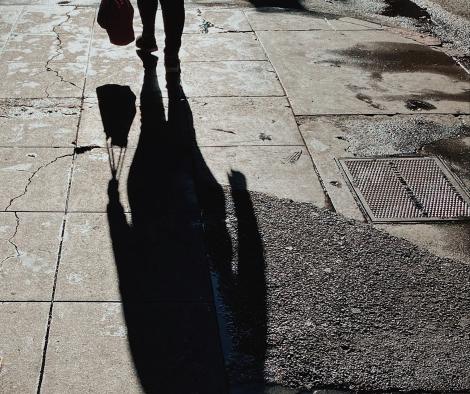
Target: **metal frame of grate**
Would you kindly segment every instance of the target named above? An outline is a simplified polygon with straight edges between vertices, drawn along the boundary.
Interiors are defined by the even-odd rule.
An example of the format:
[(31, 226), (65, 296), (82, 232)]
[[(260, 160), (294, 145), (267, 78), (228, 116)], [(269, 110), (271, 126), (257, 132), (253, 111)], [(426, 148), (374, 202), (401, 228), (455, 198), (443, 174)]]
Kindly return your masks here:
[(424, 222), (470, 220), (470, 198), (455, 175), (451, 172), (440, 158), (432, 156), (428, 157), (408, 157), (345, 158), (337, 159), (338, 164), (342, 170), (352, 191), (356, 196), (362, 209), (370, 221), (377, 223)]

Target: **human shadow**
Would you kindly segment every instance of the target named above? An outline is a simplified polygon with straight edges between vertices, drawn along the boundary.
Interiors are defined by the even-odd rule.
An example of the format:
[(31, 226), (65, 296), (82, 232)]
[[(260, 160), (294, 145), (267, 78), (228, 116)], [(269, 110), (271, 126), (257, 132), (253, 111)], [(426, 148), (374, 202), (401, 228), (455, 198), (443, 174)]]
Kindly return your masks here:
[[(198, 145), (194, 142), (192, 155), (194, 163), (194, 176), (198, 199), (204, 223), (204, 239), (213, 278), (214, 293), (225, 360), (230, 384), (232, 388), (255, 384), (260, 391), (264, 385), (264, 366), (267, 348), (267, 296), (265, 270), (264, 248), (250, 192), (249, 193), (245, 175), (239, 171), (231, 170), (228, 174), (229, 186), (224, 187), (218, 182), (209, 168)], [(190, 107), (188, 105), (185, 111), (188, 115), (192, 140), (196, 142)]]
[[(215, 310), (213, 306), (210, 276), (203, 245), (202, 227), (192, 176), (191, 144), (186, 131), (185, 115), (179, 101), (185, 100), (181, 90), (172, 89), (179, 94), (169, 99), (169, 119), (166, 120), (163, 101), (156, 74), (157, 58), (151, 55), (142, 56), (145, 72), (140, 102), (141, 116), (141, 133), (129, 170), (127, 182), (127, 194), (131, 214), (127, 213), (120, 200), (119, 171), (112, 170), (112, 178), (109, 183), (107, 212), (109, 228), (117, 271), (130, 351), (136, 373), (145, 393), (226, 393), (227, 387), (218, 332)], [(100, 106), (110, 108), (106, 104)]]

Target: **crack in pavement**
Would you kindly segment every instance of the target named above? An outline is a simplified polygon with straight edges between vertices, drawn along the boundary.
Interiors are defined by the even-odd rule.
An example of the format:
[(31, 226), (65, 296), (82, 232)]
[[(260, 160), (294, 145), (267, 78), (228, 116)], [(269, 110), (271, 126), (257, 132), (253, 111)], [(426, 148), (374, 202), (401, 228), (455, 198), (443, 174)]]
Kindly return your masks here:
[(4, 212), (7, 212), (13, 203), (17, 200), (25, 196), (31, 183), (32, 183), (33, 178), (43, 169), (51, 165), (57, 161), (62, 158), (68, 157), (72, 157), (75, 153), (69, 153), (71, 154), (67, 154), (60, 156), (57, 157), (51, 161), (43, 165), (42, 165), (36, 169), (28, 179), (24, 189), (22, 193), (12, 198), (11, 198), (9, 203), (4, 210)]
[(14, 213), (16, 220), (16, 224), (15, 229), (13, 234), (8, 240), (9, 243), (14, 247), (15, 251), (15, 255), (11, 255), (7, 257), (0, 262), (0, 267), (7, 261), (12, 258), (17, 258), (21, 256), (21, 254), (18, 247), (14, 241), (13, 243), (13, 241), (17, 234), (19, 228), (20, 222), (17, 212), (14, 212)]
[[(73, 82), (67, 80), (60, 74), (59, 70), (54, 69), (50, 67), (50, 63), (62, 54), (63, 54), (63, 43), (59, 33), (57, 29), (62, 26), (69, 21), (71, 17), (70, 13), (76, 10), (78, 6), (75, 6), (72, 10), (68, 11), (65, 15), (66, 19), (53, 27), (52, 31), (56, 36), (57, 45), (56, 46), (56, 53), (46, 61), (45, 68), (47, 72), (53, 72), (56, 76), (56, 77), (60, 79), (60, 82), (64, 82), (69, 84), (79, 89), (81, 88)], [(49, 88), (56, 83), (54, 82), (45, 88), (46, 97), (48, 98), (50, 97)]]

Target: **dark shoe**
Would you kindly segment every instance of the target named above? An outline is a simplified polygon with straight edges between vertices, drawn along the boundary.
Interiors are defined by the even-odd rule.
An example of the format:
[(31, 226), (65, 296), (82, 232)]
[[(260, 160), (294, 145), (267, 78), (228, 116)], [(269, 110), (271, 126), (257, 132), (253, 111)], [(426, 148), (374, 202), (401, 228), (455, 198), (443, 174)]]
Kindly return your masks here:
[(136, 38), (136, 46), (141, 50), (148, 53), (154, 52), (158, 50), (158, 48), (155, 37), (153, 36), (144, 36), (142, 35)]
[(156, 69), (158, 62), (158, 57), (155, 55), (153, 55), (149, 52), (139, 49), (136, 52), (137, 54), (141, 59), (143, 63), (144, 69), (148, 70), (148, 69), (152, 70), (156, 70)]

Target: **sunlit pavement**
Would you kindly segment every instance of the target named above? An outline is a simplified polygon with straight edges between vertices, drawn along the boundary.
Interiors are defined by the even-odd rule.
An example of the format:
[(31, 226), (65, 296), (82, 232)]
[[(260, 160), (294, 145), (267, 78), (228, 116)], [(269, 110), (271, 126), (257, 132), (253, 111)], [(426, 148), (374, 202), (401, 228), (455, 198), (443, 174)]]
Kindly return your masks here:
[[(189, 3), (182, 52), (182, 84), (192, 114), (198, 157), (227, 200), (226, 213), (219, 216), (201, 215), (209, 235), (195, 247), (208, 274), (210, 260), (215, 298), (163, 299), (154, 313), (185, 326), (207, 314), (207, 330), (214, 333), (214, 354), (224, 352), (226, 372), (219, 379), (238, 393), (265, 392), (252, 381), (263, 378), (267, 383), (297, 389), (325, 388), (379, 390), (469, 390), (470, 318), (470, 226), (466, 222), (368, 225), (335, 159), (343, 157), (438, 154), (469, 189), (470, 125), (469, 79), (464, 70), (436, 48), (423, 45), (380, 25), (347, 17), (335, 18), (306, 12), (204, 3)], [(133, 45), (114, 48), (96, 21), (96, 3), (54, 4), (38, 1), (31, 5), (0, 5), (0, 204), (4, 212), (0, 216), (0, 393), (142, 392), (129, 347), (108, 216), (108, 182), (112, 178), (95, 88), (107, 84), (128, 85), (138, 98), (138, 112), (130, 131), (128, 148), (120, 181), (120, 201), (125, 212), (131, 211), (126, 182), (139, 142), (141, 119), (139, 109), (144, 70)], [(239, 273), (245, 243), (252, 249), (243, 259), (257, 261), (263, 272), (253, 271), (256, 281), (243, 290)], [(205, 387), (203, 381), (194, 382), (194, 393), (221, 392), (217, 382)], [(163, 66), (157, 65), (164, 105), (168, 103)], [(193, 304), (182, 320), (174, 317), (181, 303)], [(219, 257), (217, 248), (230, 238), (229, 256)], [(234, 275), (227, 279), (219, 265), (228, 264)], [(163, 48), (163, 31), (159, 13), (158, 43)], [(196, 196), (199, 192), (196, 180), (186, 191)], [(242, 188), (234, 182), (234, 174), (242, 174)], [(162, 147), (155, 144), (156, 156), (165, 154)], [(136, 7), (135, 28), (141, 30)], [(239, 201), (249, 212), (236, 210)], [(174, 144), (176, 158), (182, 146)], [(255, 335), (250, 342), (239, 337)]]

